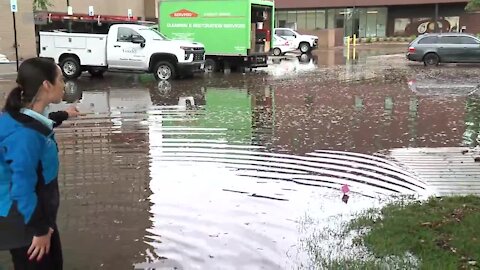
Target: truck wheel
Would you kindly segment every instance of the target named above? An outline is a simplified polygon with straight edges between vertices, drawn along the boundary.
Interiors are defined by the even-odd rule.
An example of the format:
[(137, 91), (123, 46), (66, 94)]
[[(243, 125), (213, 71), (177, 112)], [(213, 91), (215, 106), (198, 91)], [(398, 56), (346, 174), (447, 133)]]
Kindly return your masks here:
[(176, 72), (174, 66), (169, 62), (165, 61), (161, 61), (155, 66), (154, 73), (156, 80), (168, 80), (172, 79), (176, 77)]
[(79, 62), (76, 58), (72, 57), (67, 57), (61, 61), (60, 66), (62, 70), (63, 76), (68, 79), (73, 79), (78, 78), (81, 74), (82, 70)]
[(302, 42), (299, 46), (299, 48), (302, 53), (306, 53), (310, 51), (311, 49), (310, 44), (306, 43), (307, 42)]
[(273, 54), (276, 56), (281, 56), (282, 54), (282, 52), (280, 48), (274, 48), (273, 50)]
[(105, 69), (101, 68), (90, 68), (88, 71), (92, 77), (102, 77), (103, 75), (106, 71)]
[(217, 71), (217, 64), (215, 60), (211, 59), (206, 59), (205, 62), (205, 66), (204, 68), (205, 72), (209, 73)]

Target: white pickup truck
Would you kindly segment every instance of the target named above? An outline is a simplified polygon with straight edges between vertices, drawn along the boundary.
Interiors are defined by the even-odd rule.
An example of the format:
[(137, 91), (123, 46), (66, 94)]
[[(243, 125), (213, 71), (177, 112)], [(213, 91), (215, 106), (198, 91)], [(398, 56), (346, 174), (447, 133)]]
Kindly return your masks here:
[(93, 76), (101, 76), (105, 71), (140, 72), (153, 73), (157, 80), (168, 80), (183, 76), (190, 76), (195, 72), (203, 71), (205, 60), (205, 50), (202, 44), (188, 41), (170, 40), (157, 31), (146, 26), (131, 24), (117, 24), (111, 26), (107, 35), (97, 34), (53, 32), (40, 32), (40, 56), (54, 58), (61, 68), (65, 78), (70, 79), (79, 77), (83, 71), (87, 71)]
[(303, 53), (308, 53), (312, 51), (314, 49), (318, 47), (318, 42), (319, 38), (317, 36), (307, 35), (303, 35), (291, 29), (287, 28), (275, 28), (275, 35), (279, 36), (293, 43), (292, 45)]

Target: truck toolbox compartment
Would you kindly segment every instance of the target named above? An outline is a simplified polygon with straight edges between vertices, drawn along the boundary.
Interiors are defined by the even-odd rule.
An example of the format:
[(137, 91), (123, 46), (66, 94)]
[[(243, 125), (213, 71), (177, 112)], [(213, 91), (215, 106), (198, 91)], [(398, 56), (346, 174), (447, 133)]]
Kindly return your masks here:
[(87, 41), (86, 37), (67, 37), (57, 36), (54, 41), (54, 43), (55, 47), (60, 48), (83, 49), (87, 47), (86, 46)]

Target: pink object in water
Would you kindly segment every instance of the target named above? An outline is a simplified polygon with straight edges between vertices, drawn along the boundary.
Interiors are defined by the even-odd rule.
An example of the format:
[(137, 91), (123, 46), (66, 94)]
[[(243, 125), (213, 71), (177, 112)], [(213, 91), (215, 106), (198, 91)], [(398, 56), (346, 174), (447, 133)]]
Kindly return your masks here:
[(350, 190), (348, 186), (349, 185), (344, 185), (341, 187), (341, 191), (345, 194), (349, 192), (350, 192)]

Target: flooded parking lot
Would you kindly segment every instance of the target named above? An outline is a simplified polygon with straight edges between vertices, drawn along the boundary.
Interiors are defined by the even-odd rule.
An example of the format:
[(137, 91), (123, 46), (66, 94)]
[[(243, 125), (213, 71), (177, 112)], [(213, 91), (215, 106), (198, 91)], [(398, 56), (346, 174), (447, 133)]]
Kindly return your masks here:
[[(246, 74), (207, 74), (191, 80), (156, 83), (149, 76), (108, 74), (102, 81), (85, 77), (67, 83), (65, 103), (51, 109), (56, 111), (74, 102), (86, 115), (57, 128), (61, 159), (60, 184), (62, 199), (59, 221), (63, 243), (66, 269), (305, 269), (312, 268), (312, 261), (301, 242), (307, 233), (302, 226), (307, 216), (332, 227), (336, 216), (348, 219), (354, 213), (380, 204), (392, 195), (429, 194), (429, 187), (423, 180), (382, 154), (393, 148), (476, 146), (480, 123), (478, 115), (480, 100), (476, 94), (478, 82), (474, 67), (444, 67), (431, 71), (417, 66), (398, 66), (393, 58), (364, 58), (356, 65), (322, 65), (313, 57), (306, 61), (296, 58), (278, 63), (267, 70)], [(345, 183), (352, 190), (346, 198), (340, 189)]]

